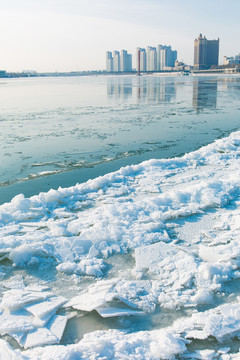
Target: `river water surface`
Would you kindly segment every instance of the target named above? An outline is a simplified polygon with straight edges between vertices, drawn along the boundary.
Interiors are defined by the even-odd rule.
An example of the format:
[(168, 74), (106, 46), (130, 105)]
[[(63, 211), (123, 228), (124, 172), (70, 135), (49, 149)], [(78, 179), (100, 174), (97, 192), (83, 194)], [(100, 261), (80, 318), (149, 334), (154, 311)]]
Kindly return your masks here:
[(118, 169), (123, 165), (134, 164), (153, 158), (165, 158), (178, 156), (196, 149), (239, 128), (239, 101), (240, 79), (236, 76), (152, 76), (103, 76), (46, 78), (3, 79), (0, 83), (0, 122), (1, 126), (0, 141), (1, 146), (0, 159), (0, 203), (10, 201), (12, 197), (19, 193), (29, 196), (54, 188), (70, 186)]

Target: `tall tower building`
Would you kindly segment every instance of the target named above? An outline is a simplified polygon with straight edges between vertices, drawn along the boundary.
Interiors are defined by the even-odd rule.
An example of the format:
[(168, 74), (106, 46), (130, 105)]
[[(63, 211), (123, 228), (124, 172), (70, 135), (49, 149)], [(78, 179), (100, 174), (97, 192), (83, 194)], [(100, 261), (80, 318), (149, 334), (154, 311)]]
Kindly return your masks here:
[(147, 71), (157, 71), (157, 52), (155, 47), (148, 46), (147, 49)]
[(137, 60), (137, 64), (136, 68), (137, 72), (146, 72), (146, 50), (143, 48), (137, 48), (136, 58)]
[(108, 52), (110, 51), (106, 52), (106, 71), (108, 72), (112, 72), (113, 70), (113, 61), (112, 52)]
[(115, 72), (119, 72), (120, 70), (120, 55), (119, 51), (114, 51), (113, 54), (113, 71)]
[(158, 45), (157, 48), (157, 69), (158, 71), (162, 70), (162, 54), (161, 50), (165, 47), (161, 45)]
[(203, 37), (201, 33), (198, 38), (194, 40), (194, 68), (197, 69), (207, 69), (214, 65), (216, 66), (218, 65), (219, 51), (219, 37), (218, 40), (207, 40), (205, 36)]
[(128, 54), (126, 50), (121, 50), (120, 63), (120, 71), (123, 72), (131, 72), (132, 70), (132, 55), (130, 54)]

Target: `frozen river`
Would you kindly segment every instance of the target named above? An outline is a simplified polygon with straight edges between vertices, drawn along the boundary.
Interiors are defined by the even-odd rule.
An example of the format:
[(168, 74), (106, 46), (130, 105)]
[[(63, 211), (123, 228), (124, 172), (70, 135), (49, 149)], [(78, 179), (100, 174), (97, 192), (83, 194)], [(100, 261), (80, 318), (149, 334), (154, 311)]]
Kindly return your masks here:
[(16, 79), (2, 80), (0, 84), (0, 95), (1, 99), (0, 112), (1, 131), (0, 136), (1, 151), (0, 156), (1, 171), (0, 176), (0, 203), (7, 201), (20, 192), (28, 196), (60, 186), (65, 187), (119, 169), (122, 165), (135, 164), (148, 159), (178, 156), (198, 148), (239, 128), (239, 77), (229, 76), (188, 77), (174, 76), (170, 77), (154, 76), (101, 76), (97, 77), (47, 78)]
[(122, 76), (106, 77), (28, 79), (8, 80), (1, 83), (1, 140), (0, 271), (0, 360), (12, 359), (23, 360), (111, 360), (204, 359), (235, 360), (240, 358), (240, 134), (239, 76), (200, 77)]

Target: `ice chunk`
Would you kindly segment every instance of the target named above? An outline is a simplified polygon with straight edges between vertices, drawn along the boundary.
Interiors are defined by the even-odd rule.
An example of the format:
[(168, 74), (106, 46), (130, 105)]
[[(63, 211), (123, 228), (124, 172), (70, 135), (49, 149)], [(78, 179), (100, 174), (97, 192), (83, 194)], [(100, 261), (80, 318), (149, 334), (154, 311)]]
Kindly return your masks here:
[(148, 280), (138, 280), (134, 281), (118, 281), (114, 289), (115, 294), (114, 299), (118, 299), (127, 305), (134, 308), (142, 309), (143, 311), (150, 312), (154, 311), (157, 301), (157, 297), (153, 294), (152, 289), (152, 283)]
[(5, 308), (9, 309), (10, 311), (15, 310), (24, 306), (30, 303), (36, 302), (52, 297), (54, 294), (50, 292), (45, 291), (41, 292), (35, 291), (28, 291), (20, 289), (13, 289), (15, 290), (10, 290), (5, 292), (3, 296), (2, 303), (2, 307)]
[(23, 314), (14, 315), (7, 313), (2, 313), (0, 316), (0, 334), (2, 335), (10, 333), (19, 332), (24, 332), (32, 330), (34, 327), (32, 323), (32, 317), (29, 313), (28, 315), (21, 313)]
[(193, 353), (189, 353), (185, 355), (184, 353), (183, 358), (184, 359), (188, 360), (186, 359), (193, 360), (191, 359), (198, 360), (210, 360), (217, 359), (217, 355), (215, 351), (214, 350), (210, 350), (206, 349), (204, 350), (198, 350)]
[(146, 273), (147, 276), (152, 278), (152, 289), (151, 291), (153, 299), (157, 297), (162, 307), (170, 308), (174, 308), (192, 303), (191, 297), (194, 293), (193, 281), (197, 273), (197, 265), (196, 260), (193, 255), (189, 254), (180, 247), (172, 244), (167, 244), (163, 242), (159, 242), (151, 245), (140, 247), (135, 250), (136, 267), (136, 271), (141, 270)]
[(39, 247), (39, 248), (32, 246), (24, 244), (23, 244), (18, 247), (11, 250), (9, 254), (9, 259), (12, 260), (15, 265), (19, 266), (23, 266), (27, 264), (31, 264), (32, 262), (36, 262), (39, 255), (41, 257), (45, 255), (44, 251)]
[(6, 260), (4, 259), (8, 259), (9, 255), (8, 253), (2, 253), (1, 251), (0, 256), (0, 262)]
[[(88, 240), (81, 240), (77, 237), (71, 237), (71, 240), (67, 240), (69, 239), (67, 238), (62, 237), (58, 239), (62, 241), (60, 241), (60, 245), (58, 249), (56, 249), (56, 254), (55, 256), (60, 259), (62, 263), (72, 262), (80, 255), (88, 253), (92, 245), (92, 242)], [(67, 222), (66, 227), (68, 224)]]
[(110, 293), (116, 283), (116, 280), (105, 280), (97, 283), (89, 287), (88, 291), (84, 291), (79, 295), (71, 299), (65, 306), (68, 307), (72, 307), (78, 310), (87, 311), (91, 311), (104, 304), (107, 302), (112, 300), (114, 296), (114, 293)]
[(86, 275), (99, 277), (104, 275), (102, 271), (105, 269), (106, 266), (103, 261), (102, 259), (92, 258), (87, 258), (82, 260), (78, 263), (68, 261), (61, 264), (57, 266), (57, 270), (64, 273), (68, 274), (72, 274), (74, 273), (78, 275)]
[(23, 277), (21, 275), (17, 275), (13, 277), (10, 280), (2, 282), (2, 283), (6, 288), (13, 289), (23, 289), (25, 286), (23, 281)]
[(240, 301), (233, 303), (228, 303), (224, 304), (212, 309), (202, 312), (194, 313), (191, 318), (181, 319), (177, 320), (174, 324), (173, 327), (177, 332), (181, 333), (185, 333), (185, 338), (205, 339), (211, 336), (215, 337), (218, 341), (222, 341), (226, 336), (234, 337), (233, 336), (240, 331)]
[(218, 351), (219, 354), (224, 354), (228, 353), (231, 349), (230, 347), (222, 347), (224, 348), (220, 348)]
[(135, 315), (142, 315), (145, 313), (143, 312), (125, 308), (115, 307), (100, 307), (96, 308), (96, 310), (99, 314), (100, 315), (105, 318), (112, 317), (126, 316)]
[(184, 257), (185, 253), (179, 248), (171, 244), (167, 244), (164, 242), (159, 242), (154, 244), (146, 246), (139, 247), (135, 249), (136, 268), (140, 268), (139, 269), (152, 267), (159, 264), (160, 262), (168, 257), (172, 257), (172, 258), (174, 262), (174, 256), (175, 256), (177, 252), (181, 252)]
[(1, 339), (0, 340), (0, 360), (26, 360), (26, 357), (22, 355), (21, 354), (19, 350), (13, 350), (13, 348), (5, 341)]
[(25, 332), (8, 332), (8, 334), (14, 338), (20, 345), (25, 334)]
[(51, 320), (48, 324), (47, 326), (50, 331), (55, 335), (59, 342), (61, 340), (63, 333), (65, 329), (66, 324), (68, 320), (67, 316), (54, 315)]
[(54, 296), (49, 299), (46, 300), (35, 304), (32, 304), (25, 306), (25, 309), (30, 312), (35, 316), (41, 319), (45, 317), (50, 313), (56, 312), (60, 306), (62, 306), (67, 300), (63, 297), (62, 296), (58, 297)]
[(40, 318), (35, 316), (33, 320), (33, 323), (34, 327), (44, 327), (50, 320), (53, 316), (54, 314), (55, 316), (56, 311), (53, 311), (47, 314), (47, 315)]
[(31, 347), (48, 345), (53, 344), (55, 344), (59, 342), (59, 340), (51, 331), (46, 328), (39, 328), (29, 333), (28, 333), (25, 340), (23, 341), (22, 341), (21, 345), (26, 349)]
[(49, 287), (45, 285), (32, 284), (25, 287), (26, 292), (27, 291), (40, 292), (46, 291), (49, 291), (50, 289)]

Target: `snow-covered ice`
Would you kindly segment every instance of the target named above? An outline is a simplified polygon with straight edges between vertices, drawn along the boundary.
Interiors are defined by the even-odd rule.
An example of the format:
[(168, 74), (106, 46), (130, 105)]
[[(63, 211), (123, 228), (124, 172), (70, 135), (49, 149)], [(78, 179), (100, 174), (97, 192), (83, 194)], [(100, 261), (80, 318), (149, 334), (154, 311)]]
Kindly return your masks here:
[[(27, 198), (20, 194), (7, 203), (0, 206), (0, 271), (1, 275), (0, 288), (0, 359), (110, 359), (179, 359), (238, 359), (240, 344), (236, 345), (240, 335), (240, 245), (240, 132), (234, 132), (229, 136), (179, 158), (146, 161), (138, 165), (124, 167), (118, 171), (70, 188), (61, 188)], [(71, 328), (73, 318), (81, 325), (93, 318), (98, 320), (99, 328), (92, 332), (86, 327), (84, 336), (78, 335), (77, 330)]]

